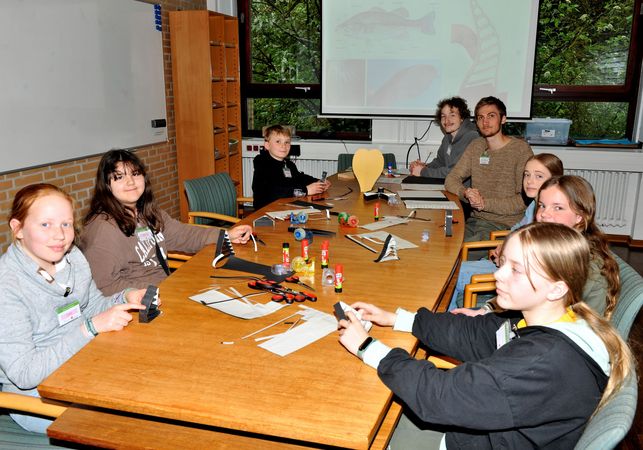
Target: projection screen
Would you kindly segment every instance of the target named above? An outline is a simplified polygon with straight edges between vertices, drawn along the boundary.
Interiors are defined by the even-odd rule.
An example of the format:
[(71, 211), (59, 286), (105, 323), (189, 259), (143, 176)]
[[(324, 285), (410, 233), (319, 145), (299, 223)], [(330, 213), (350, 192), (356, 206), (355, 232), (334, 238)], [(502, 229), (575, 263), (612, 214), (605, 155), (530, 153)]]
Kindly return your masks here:
[(458, 95), (466, 99), (472, 109), (481, 97), (492, 95), (501, 98), (507, 105), (508, 117), (516, 119), (530, 118), (539, 0), (415, 0), (393, 1), (371, 0), (322, 0), (322, 116), (363, 117), (430, 117), (435, 114), (436, 103), (442, 98)]

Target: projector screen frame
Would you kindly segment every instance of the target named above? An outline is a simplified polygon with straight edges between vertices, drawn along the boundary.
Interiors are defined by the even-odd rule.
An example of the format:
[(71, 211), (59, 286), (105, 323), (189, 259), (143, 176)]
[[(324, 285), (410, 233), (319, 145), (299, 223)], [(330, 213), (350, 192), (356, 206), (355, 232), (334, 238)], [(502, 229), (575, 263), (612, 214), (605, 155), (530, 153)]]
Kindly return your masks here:
[[(405, 2), (404, 6), (411, 5), (410, 10), (393, 6), (380, 0), (369, 0), (373, 5), (383, 5), (363, 7), (367, 0), (350, 2), (354, 9), (347, 10), (346, 2), (341, 2), (345, 17), (332, 22), (334, 33), (329, 32), (329, 8), (340, 4), (339, 0), (322, 0), (321, 37), (321, 101), (320, 118), (393, 119), (423, 120), (435, 118), (435, 108), (439, 100), (457, 95), (461, 96), (467, 100), (469, 107), (473, 109), (478, 100), (485, 96), (494, 95), (502, 99), (507, 105), (507, 119), (523, 121), (532, 119), (534, 97), (533, 92), (535, 72), (536, 44), (540, 6), (540, 0), (531, 0), (521, 6), (523, 11), (529, 11), (529, 20), (526, 32), (522, 39), (527, 39), (529, 45), (522, 57), (525, 64), (519, 91), (508, 94), (520, 97), (520, 109), (513, 108), (514, 102), (507, 101), (507, 96), (500, 87), (501, 83), (496, 83), (496, 90), (478, 90), (476, 95), (468, 95), (449, 90), (442, 91), (438, 88), (433, 89), (437, 92), (420, 110), (403, 110), (398, 108), (382, 110), (379, 106), (370, 106), (366, 99), (371, 91), (374, 95), (378, 92), (368, 90), (368, 67), (363, 69), (363, 79), (367, 81), (356, 86), (346, 67), (347, 63), (359, 66), (368, 64), (366, 59), (347, 59), (328, 62), (328, 50), (329, 42), (326, 38), (330, 33), (334, 38), (342, 32), (354, 38), (365, 40), (361, 44), (357, 41), (356, 47), (368, 47), (368, 39), (372, 39), (373, 34), (368, 27), (389, 33), (410, 36), (412, 31), (417, 35), (429, 16), (430, 12), (423, 16), (412, 8), (418, 5)], [(399, 92), (412, 96), (414, 91), (408, 89), (404, 80), (422, 79), (418, 75), (423, 69), (432, 70), (428, 64), (413, 72), (413, 68), (408, 69), (406, 77), (402, 74), (397, 81), (391, 78), (389, 97), (393, 97)], [(331, 94), (342, 101), (347, 98), (361, 96), (361, 110), (351, 106), (346, 106), (346, 111), (329, 101)], [(434, 25), (439, 21), (435, 19), (436, 11), (444, 10), (446, 4), (453, 3), (443, 0), (437, 0), (431, 3), (417, 2), (438, 8), (433, 10)], [(333, 71), (336, 77), (347, 77), (346, 83), (338, 83), (334, 88), (329, 86), (329, 75)], [(465, 3), (473, 7), (480, 7), (478, 0), (470, 0)], [(450, 26), (463, 29), (457, 21)], [(469, 45), (467, 53), (470, 57), (472, 46)], [(345, 45), (348, 54), (353, 51)], [(467, 36), (471, 38), (471, 28)], [(469, 67), (475, 66), (473, 61)], [(382, 62), (376, 61), (382, 67)], [(427, 61), (433, 57), (426, 57)]]

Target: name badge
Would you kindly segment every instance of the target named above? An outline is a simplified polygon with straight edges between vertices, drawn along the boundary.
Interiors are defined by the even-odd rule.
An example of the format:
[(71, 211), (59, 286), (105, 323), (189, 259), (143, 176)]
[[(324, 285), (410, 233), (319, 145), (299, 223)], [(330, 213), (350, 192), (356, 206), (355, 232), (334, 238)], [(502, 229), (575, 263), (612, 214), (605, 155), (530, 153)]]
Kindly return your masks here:
[(290, 178), (292, 177), (290, 169), (288, 167), (284, 167), (283, 169), (283, 173), (286, 178)]
[(480, 165), (488, 165), (490, 162), (490, 157), (488, 156), (482, 155), (480, 158)]
[(148, 227), (140, 227), (136, 229), (136, 234), (139, 241), (144, 241), (151, 240), (153, 239), (153, 235), (151, 231)]
[(496, 341), (497, 349), (501, 348), (504, 345), (515, 337), (515, 334), (511, 330), (511, 326), (509, 320), (506, 320), (500, 327), (496, 332)]
[(78, 301), (74, 301), (70, 303), (56, 308), (56, 312), (58, 321), (60, 326), (63, 326), (81, 316), (80, 306)]

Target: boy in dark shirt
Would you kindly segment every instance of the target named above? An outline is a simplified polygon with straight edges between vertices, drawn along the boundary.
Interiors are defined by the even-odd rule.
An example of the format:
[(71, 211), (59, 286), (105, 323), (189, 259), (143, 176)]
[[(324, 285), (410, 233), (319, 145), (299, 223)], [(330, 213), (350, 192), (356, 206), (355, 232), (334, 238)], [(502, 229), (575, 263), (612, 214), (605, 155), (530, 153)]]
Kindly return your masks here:
[(298, 171), (297, 167), (288, 157), (290, 151), (291, 137), (290, 129), (279, 125), (274, 125), (267, 128), (264, 133), (264, 144), (265, 150), (255, 157), (253, 162), (254, 168), (254, 174), (252, 183), (254, 208), (257, 210), (279, 198), (291, 197), (295, 196), (294, 189), (299, 189), (307, 195), (313, 195), (325, 192), (332, 184), (328, 181), (322, 181)]

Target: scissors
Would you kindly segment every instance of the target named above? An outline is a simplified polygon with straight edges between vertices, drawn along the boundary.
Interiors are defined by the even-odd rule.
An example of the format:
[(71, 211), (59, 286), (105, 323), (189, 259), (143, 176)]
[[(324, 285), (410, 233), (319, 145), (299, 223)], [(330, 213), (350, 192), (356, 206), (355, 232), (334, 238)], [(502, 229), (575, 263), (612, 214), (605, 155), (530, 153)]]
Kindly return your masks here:
[(284, 279), (284, 281), (290, 283), (299, 284), (308, 289), (314, 291), (316, 290), (312, 287), (306, 284), (301, 281), (300, 280), (299, 276), (295, 275), (293, 275)]
[(263, 240), (259, 238), (256, 232), (253, 232), (252, 235), (253, 236), (255, 241), (263, 245), (263, 246), (267, 246), (267, 245)]
[(254, 280), (248, 282), (248, 287), (257, 290), (263, 290), (271, 292), (273, 295), (271, 299), (277, 302), (285, 301), (286, 303), (291, 304), (294, 302), (302, 302), (306, 300), (313, 302), (317, 302), (317, 297), (315, 294), (304, 292), (300, 292), (287, 288), (272, 280)]

